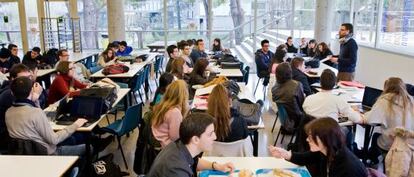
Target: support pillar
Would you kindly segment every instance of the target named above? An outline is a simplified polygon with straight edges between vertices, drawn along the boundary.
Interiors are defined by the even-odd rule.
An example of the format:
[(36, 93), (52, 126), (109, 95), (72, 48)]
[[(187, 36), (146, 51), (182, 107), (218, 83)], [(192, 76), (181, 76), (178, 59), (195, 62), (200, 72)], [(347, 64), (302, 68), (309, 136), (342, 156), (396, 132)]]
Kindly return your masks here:
[(124, 0), (107, 0), (107, 5), (108, 25), (108, 29), (109, 41), (111, 42), (116, 40), (119, 41), (125, 40), (125, 23), (124, 4)]
[(23, 52), (25, 53), (29, 50), (28, 46), (28, 42), (27, 25), (27, 21), (26, 17), (25, 4), (24, 0), (18, 0), (19, 17), (20, 21), (20, 28), (21, 32), (22, 44)]
[(42, 18), (45, 18), (45, 11), (44, 4), (44, 0), (37, 0), (37, 4), (38, 18), (39, 32), (39, 36), (41, 40), (40, 41), (40, 47), (43, 51), (45, 49), (45, 45), (43, 40), (42, 40), (44, 36), (44, 34), (42, 24)]
[(315, 19), (315, 25), (314, 36), (318, 43), (321, 42), (325, 42), (329, 45), (331, 41), (331, 35), (333, 22), (334, 12), (334, 8), (335, 0), (316, 0)]

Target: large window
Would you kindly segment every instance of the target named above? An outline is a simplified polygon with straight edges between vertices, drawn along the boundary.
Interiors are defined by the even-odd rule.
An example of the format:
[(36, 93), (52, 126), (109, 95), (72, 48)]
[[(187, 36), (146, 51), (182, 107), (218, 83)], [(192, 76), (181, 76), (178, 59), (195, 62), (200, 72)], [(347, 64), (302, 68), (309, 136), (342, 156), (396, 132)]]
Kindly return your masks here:
[(376, 0), (362, 0), (358, 1), (354, 1), (354, 32), (355, 32), (354, 36), (358, 42), (362, 43), (366, 45), (373, 46), (375, 43), (376, 34), (377, 14), (378, 6), (376, 2), (378, 1)]
[(19, 46), (21, 47), (22, 43), (20, 31), (19, 15), (18, 10), (18, 6), (17, 2), (8, 2), (6, 3), (0, 3), (0, 18), (1, 16), (0, 23), (0, 43), (14, 43)]

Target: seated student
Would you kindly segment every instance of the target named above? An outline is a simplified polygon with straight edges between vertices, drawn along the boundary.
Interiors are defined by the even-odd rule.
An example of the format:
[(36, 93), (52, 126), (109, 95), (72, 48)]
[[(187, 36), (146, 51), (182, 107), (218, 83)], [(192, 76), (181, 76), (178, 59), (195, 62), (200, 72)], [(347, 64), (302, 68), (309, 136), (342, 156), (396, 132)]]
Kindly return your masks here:
[(214, 117), (216, 121), (215, 120), (214, 124), (216, 128), (215, 132), (217, 136), (217, 141), (224, 142), (232, 142), (244, 139), (248, 136), (248, 130), (246, 121), (242, 118), (238, 116), (237, 110), (231, 108), (232, 101), (231, 99), (231, 95), (228, 91), (222, 84), (218, 84), (218, 85), (214, 87), (208, 99), (208, 106), (207, 113)]
[(187, 42), (188, 43), (190, 47), (190, 51), (192, 51), (196, 42), (196, 40), (194, 39), (188, 39)]
[(41, 69), (49, 69), (55, 67), (56, 63), (59, 61), (58, 52), (59, 50), (56, 48), (51, 48), (44, 54), (40, 63), (41, 66), (38, 66), (43, 68)]
[(103, 68), (112, 64), (114, 64), (115, 61), (117, 57), (114, 55), (114, 51), (111, 49), (107, 49), (103, 51), (99, 57), (97, 64)]
[(195, 62), (200, 58), (208, 58), (207, 53), (205, 53), (205, 45), (203, 40), (202, 39), (198, 39), (195, 43), (195, 49), (194, 47), (190, 55), (191, 60), (192, 58), (193, 63), (197, 63)]
[(205, 113), (194, 113), (187, 116), (181, 124), (179, 130), (180, 139), (171, 143), (162, 150), (157, 156), (149, 172), (146, 176), (149, 177), (189, 177), (196, 176), (197, 171), (208, 170), (215, 170), (232, 173), (234, 169), (234, 165), (231, 163), (227, 163), (223, 164), (215, 162), (210, 162), (201, 158), (202, 152), (211, 150), (213, 143), (216, 138), (214, 124), (214, 118)]
[(70, 146), (57, 146), (58, 143), (63, 141), (76, 131), (76, 129), (82, 126), (87, 120), (82, 118), (78, 119), (71, 125), (57, 132), (53, 131), (48, 119), (42, 109), (36, 107), (34, 103), (37, 99), (39, 95), (35, 92), (33, 88), (37, 84), (32, 82), (29, 77), (19, 77), (12, 81), (10, 88), (16, 99), (11, 107), (6, 111), (6, 124), (10, 137), (19, 139), (35, 141), (45, 147), (46, 147), (48, 154), (64, 155), (82, 155), (85, 151), (85, 144)]
[(187, 41), (181, 41), (179, 49), (181, 50), (181, 54), (180, 56), (184, 59), (186, 63), (189, 68), (193, 68), (194, 66), (194, 64), (191, 58), (190, 57), (191, 52), (191, 48)]
[(112, 49), (112, 50), (114, 53), (115, 55), (116, 53), (119, 49), (119, 43), (117, 41), (113, 41), (113, 42), (108, 44), (106, 49)]
[[(304, 116), (302, 110), (302, 104), (304, 100), (304, 95), (302, 85), (301, 83), (292, 79), (292, 71), (291, 67), (289, 63), (282, 63), (277, 66), (276, 72), (276, 83), (272, 89), (272, 94), (273, 98), (272, 99), (274, 102), (283, 104), (287, 112), (289, 119), (293, 120), (295, 124), (294, 126), (296, 127)], [(288, 128), (293, 128), (292, 126)]]
[(308, 44), (306, 40), (306, 38), (302, 37), (300, 42), (299, 49), (300, 49), (300, 53), (303, 54), (307, 55), (308, 48)]
[(400, 78), (392, 77), (385, 81), (384, 88), (381, 96), (377, 100), (369, 112), (365, 113), (365, 117), (369, 125), (370, 124), (381, 124), (381, 133), (374, 133), (369, 154), (372, 163), (374, 164), (378, 163), (378, 156), (381, 155), (381, 152), (387, 152), (390, 148), (394, 140), (392, 135), (394, 128), (401, 127), (407, 130), (412, 131), (414, 130), (414, 101), (412, 96), (408, 95), (404, 82)]
[(316, 53), (316, 48), (317, 44), (315, 39), (311, 39), (308, 44), (308, 49), (306, 55), (309, 57), (314, 57)]
[[(322, 60), (326, 58), (331, 55), (332, 55), (332, 53), (331, 51), (325, 42), (322, 42), (317, 45), (317, 46), (315, 58), (320, 59), (318, 60)], [(334, 63), (329, 60), (325, 61), (324, 63), (332, 67), (337, 68), (337, 64)]]
[(303, 165), (315, 167), (313, 171), (310, 170), (312, 176), (335, 177), (367, 177), (367, 172), (364, 165), (362, 163), (345, 145), (345, 138), (338, 123), (331, 118), (320, 118), (312, 121), (305, 126), (305, 130), (308, 136), (307, 141), (310, 147), (310, 151), (301, 153), (302, 152), (294, 152), (285, 150), (285, 149), (272, 146), (269, 146), (269, 151), (273, 157), (282, 158), (298, 165), (304, 166)]
[(353, 109), (349, 103), (345, 100), (343, 98), (333, 94), (332, 91), (335, 86), (336, 82), (336, 77), (334, 72), (329, 69), (325, 69), (321, 75), (320, 81), (321, 87), (321, 91), (315, 94), (308, 96), (305, 100), (303, 104), (303, 109), (305, 113), (310, 115), (316, 118), (327, 117), (333, 118), (335, 121), (339, 122), (338, 118), (341, 116), (346, 117), (351, 121), (355, 123), (362, 123), (363, 119), (361, 114)]
[(8, 73), (11, 68), (14, 64), (10, 61), (11, 52), (7, 49), (6, 48), (2, 48), (1, 50), (0, 48), (0, 72), (3, 73)]
[(152, 125), (152, 132), (154, 136), (160, 143), (162, 147), (164, 147), (179, 138), (179, 131), (178, 133), (179, 126), (183, 119), (187, 114), (189, 109), (188, 100), (188, 93), (187, 84), (182, 80), (176, 80), (170, 84), (167, 88), (165, 93), (160, 103), (156, 105), (153, 110)]
[(304, 72), (306, 72), (305, 68), (304, 59), (301, 57), (296, 57), (291, 61), (292, 73), (292, 79), (293, 79), (302, 83), (304, 93), (308, 96), (312, 94), (312, 91), (309, 84), (308, 79)]
[(156, 90), (154, 95), (153, 102), (152, 100), (151, 105), (155, 105), (159, 103), (162, 100), (164, 93), (165, 95), (166, 89), (174, 79), (174, 76), (172, 74), (168, 73), (164, 73), (160, 76), (159, 81), (159, 85)]
[(49, 89), (48, 104), (52, 104), (64, 97), (65, 95), (69, 94), (69, 98), (70, 97), (80, 93), (75, 89), (82, 89), (87, 87), (87, 84), (84, 84), (80, 82), (73, 77), (74, 73), (74, 64), (68, 61), (62, 61), (58, 63), (60, 64), (56, 67), (57, 74), (56, 78), (53, 81)]
[(207, 59), (203, 58), (200, 58), (196, 63), (193, 70), (192, 71), (189, 76), (190, 76), (189, 84), (190, 86), (197, 85), (203, 85), (212, 79), (206, 77), (205, 74), (205, 72), (207, 68), (209, 63)]
[(122, 41), (120, 42), (119, 43), (119, 48), (117, 52), (116, 51), (116, 56), (130, 56), (132, 51), (133, 51), (133, 48), (129, 46), (128, 46), (126, 41)]
[[(35, 103), (37, 106), (38, 107), (42, 109), (46, 108), (47, 104), (47, 91), (40, 86), (39, 91), (41, 91), (37, 102), (36, 100)], [(38, 69), (36, 64), (30, 63), (32, 64), (28, 64), (27, 66), (31, 74), (30, 77), (33, 82), (36, 82), (37, 78)]]
[[(275, 85), (276, 81), (276, 76), (275, 78), (276, 70), (277, 66), (287, 60), (287, 48), (285, 44), (280, 44), (277, 48), (273, 57), (272, 58), (271, 63), (269, 69), (272, 69), (270, 70), (270, 74), (269, 85), (271, 86)], [(272, 87), (268, 87), (267, 96), (270, 99), (268, 100), (272, 100)], [(271, 102), (271, 109), (276, 112), (277, 112), (277, 107), (275, 103), (276, 102)]]
[(269, 49), (269, 41), (265, 39), (261, 41), (261, 46), (262, 48), (257, 50), (255, 54), (255, 61), (257, 68), (258, 75), (260, 78), (264, 78), (263, 85), (266, 86), (268, 85), (269, 81), (269, 68), (270, 62), (273, 57), (273, 51), (272, 53)]
[(178, 48), (176, 45), (171, 45), (167, 47), (167, 51), (169, 58), (169, 59), (166, 66), (166, 72), (171, 72), (172, 66), (171, 66), (173, 61), (179, 57), (179, 53)]
[(39, 47), (33, 47), (31, 51), (29, 51), (25, 54), (23, 58), (22, 63), (25, 64), (31, 63), (40, 64), (40, 63), (42, 59), (42, 55), (40, 55), (40, 51), (41, 51)]
[[(89, 70), (80, 62), (73, 63), (75, 68), (74, 71), (74, 78), (83, 83), (89, 83), (91, 82), (87, 79), (89, 78), (91, 74)], [(56, 69), (60, 62), (63, 61), (69, 61), (69, 53), (67, 49), (60, 49), (57, 53), (59, 61), (55, 64), (55, 69)]]
[(287, 38), (287, 42), (285, 44), (287, 47), (287, 52), (290, 53), (297, 53), (298, 51), (298, 49), (294, 46), (293, 42), (293, 38), (290, 36)]
[(213, 52), (223, 52), (224, 50), (224, 49), (221, 44), (221, 40), (219, 38), (215, 38), (213, 42), (212, 49)]
[(174, 79), (176, 80), (178, 79), (182, 79), (186, 81), (190, 80), (189, 79), (189, 76), (185, 74), (189, 73), (189, 69), (185, 63), (184, 59), (180, 57), (178, 58), (173, 60), (173, 62), (171, 64), (171, 69), (170, 73), (174, 75)]
[[(15, 98), (12, 93), (10, 87), (10, 83), (15, 79), (18, 77), (31, 77), (32, 75), (28, 67), (23, 64), (16, 64), (11, 68), (9, 73), (10, 75), (10, 81), (5, 81), (2, 86), (0, 90), (0, 149), (4, 149), (3, 150), (7, 149), (7, 146), (9, 138), (5, 121), (5, 114), (7, 110), (11, 107), (13, 102), (14, 102)], [(38, 94), (40, 94), (42, 89), (41, 88), (39, 84), (35, 84), (34, 86), (35, 86), (33, 90), (34, 91)]]
[(8, 45), (8, 49), (9, 49), (11, 53), (10, 60), (13, 64), (17, 64), (21, 62), (20, 58), (18, 56), (18, 49), (17, 45), (9, 43), (11, 44)]

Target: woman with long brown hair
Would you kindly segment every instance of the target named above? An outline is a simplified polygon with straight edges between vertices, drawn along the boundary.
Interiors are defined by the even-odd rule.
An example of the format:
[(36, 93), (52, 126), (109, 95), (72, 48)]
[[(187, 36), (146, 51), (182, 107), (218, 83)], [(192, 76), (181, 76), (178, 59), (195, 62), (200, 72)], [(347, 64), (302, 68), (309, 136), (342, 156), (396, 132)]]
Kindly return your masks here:
[(107, 65), (113, 64), (116, 58), (115, 56), (115, 52), (110, 48), (108, 48), (104, 51), (103, 51), (99, 57), (98, 61), (98, 65), (102, 67), (109, 66)]
[(305, 130), (308, 136), (306, 139), (310, 147), (310, 151), (301, 153), (288, 151), (284, 149), (272, 146), (269, 146), (269, 150), (272, 156), (279, 158), (283, 158), (296, 164), (310, 166), (317, 168), (314, 171), (310, 170), (312, 176), (335, 177), (367, 177), (367, 173), (363, 164), (346, 146), (345, 141), (345, 135), (343, 134), (339, 125), (334, 119), (327, 117), (325, 118), (321, 118), (315, 119), (306, 125)]
[(245, 139), (248, 135), (247, 123), (243, 118), (239, 117), (237, 111), (231, 108), (231, 96), (227, 89), (221, 84), (215, 86), (212, 91), (208, 99), (208, 106), (207, 113), (216, 118), (214, 125), (216, 129), (215, 132), (217, 137), (217, 141), (226, 142), (231, 142), (243, 139)]
[(384, 89), (382, 94), (377, 100), (369, 112), (365, 113), (365, 117), (369, 124), (381, 124), (382, 134), (376, 133), (373, 136), (369, 155), (372, 163), (374, 164), (378, 163), (378, 156), (382, 154), (387, 152), (390, 148), (394, 140), (392, 132), (395, 127), (402, 127), (408, 130), (414, 131), (414, 103), (413, 98), (407, 93), (405, 83), (399, 78), (395, 77), (391, 77), (385, 81), (384, 85)]
[(173, 74), (175, 79), (182, 79), (186, 80), (190, 79), (184, 74), (189, 73), (189, 68), (186, 64), (184, 59), (181, 57), (178, 58), (173, 60), (171, 64), (171, 69), (170, 73)]
[[(318, 44), (316, 48), (316, 53), (314, 58), (316, 58), (320, 60), (322, 60), (333, 54), (326, 43), (324, 42), (322, 42)], [(334, 63), (329, 60), (328, 60), (324, 62), (324, 63), (332, 67), (337, 68), (337, 64)]]
[(152, 132), (154, 136), (160, 143), (162, 147), (164, 147), (179, 138), (179, 130), (180, 124), (185, 116), (187, 115), (189, 109), (188, 100), (188, 93), (187, 84), (182, 80), (176, 80), (170, 84), (167, 88), (163, 97), (160, 103), (154, 106), (154, 110), (152, 120)]

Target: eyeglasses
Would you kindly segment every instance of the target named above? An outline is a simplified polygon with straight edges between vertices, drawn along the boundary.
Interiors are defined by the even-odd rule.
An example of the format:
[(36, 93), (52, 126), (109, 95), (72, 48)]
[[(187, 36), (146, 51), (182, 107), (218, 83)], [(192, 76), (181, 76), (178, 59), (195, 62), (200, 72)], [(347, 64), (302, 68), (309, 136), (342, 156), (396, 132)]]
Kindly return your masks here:
[(71, 70), (75, 69), (75, 67), (70, 67), (69, 70)]

